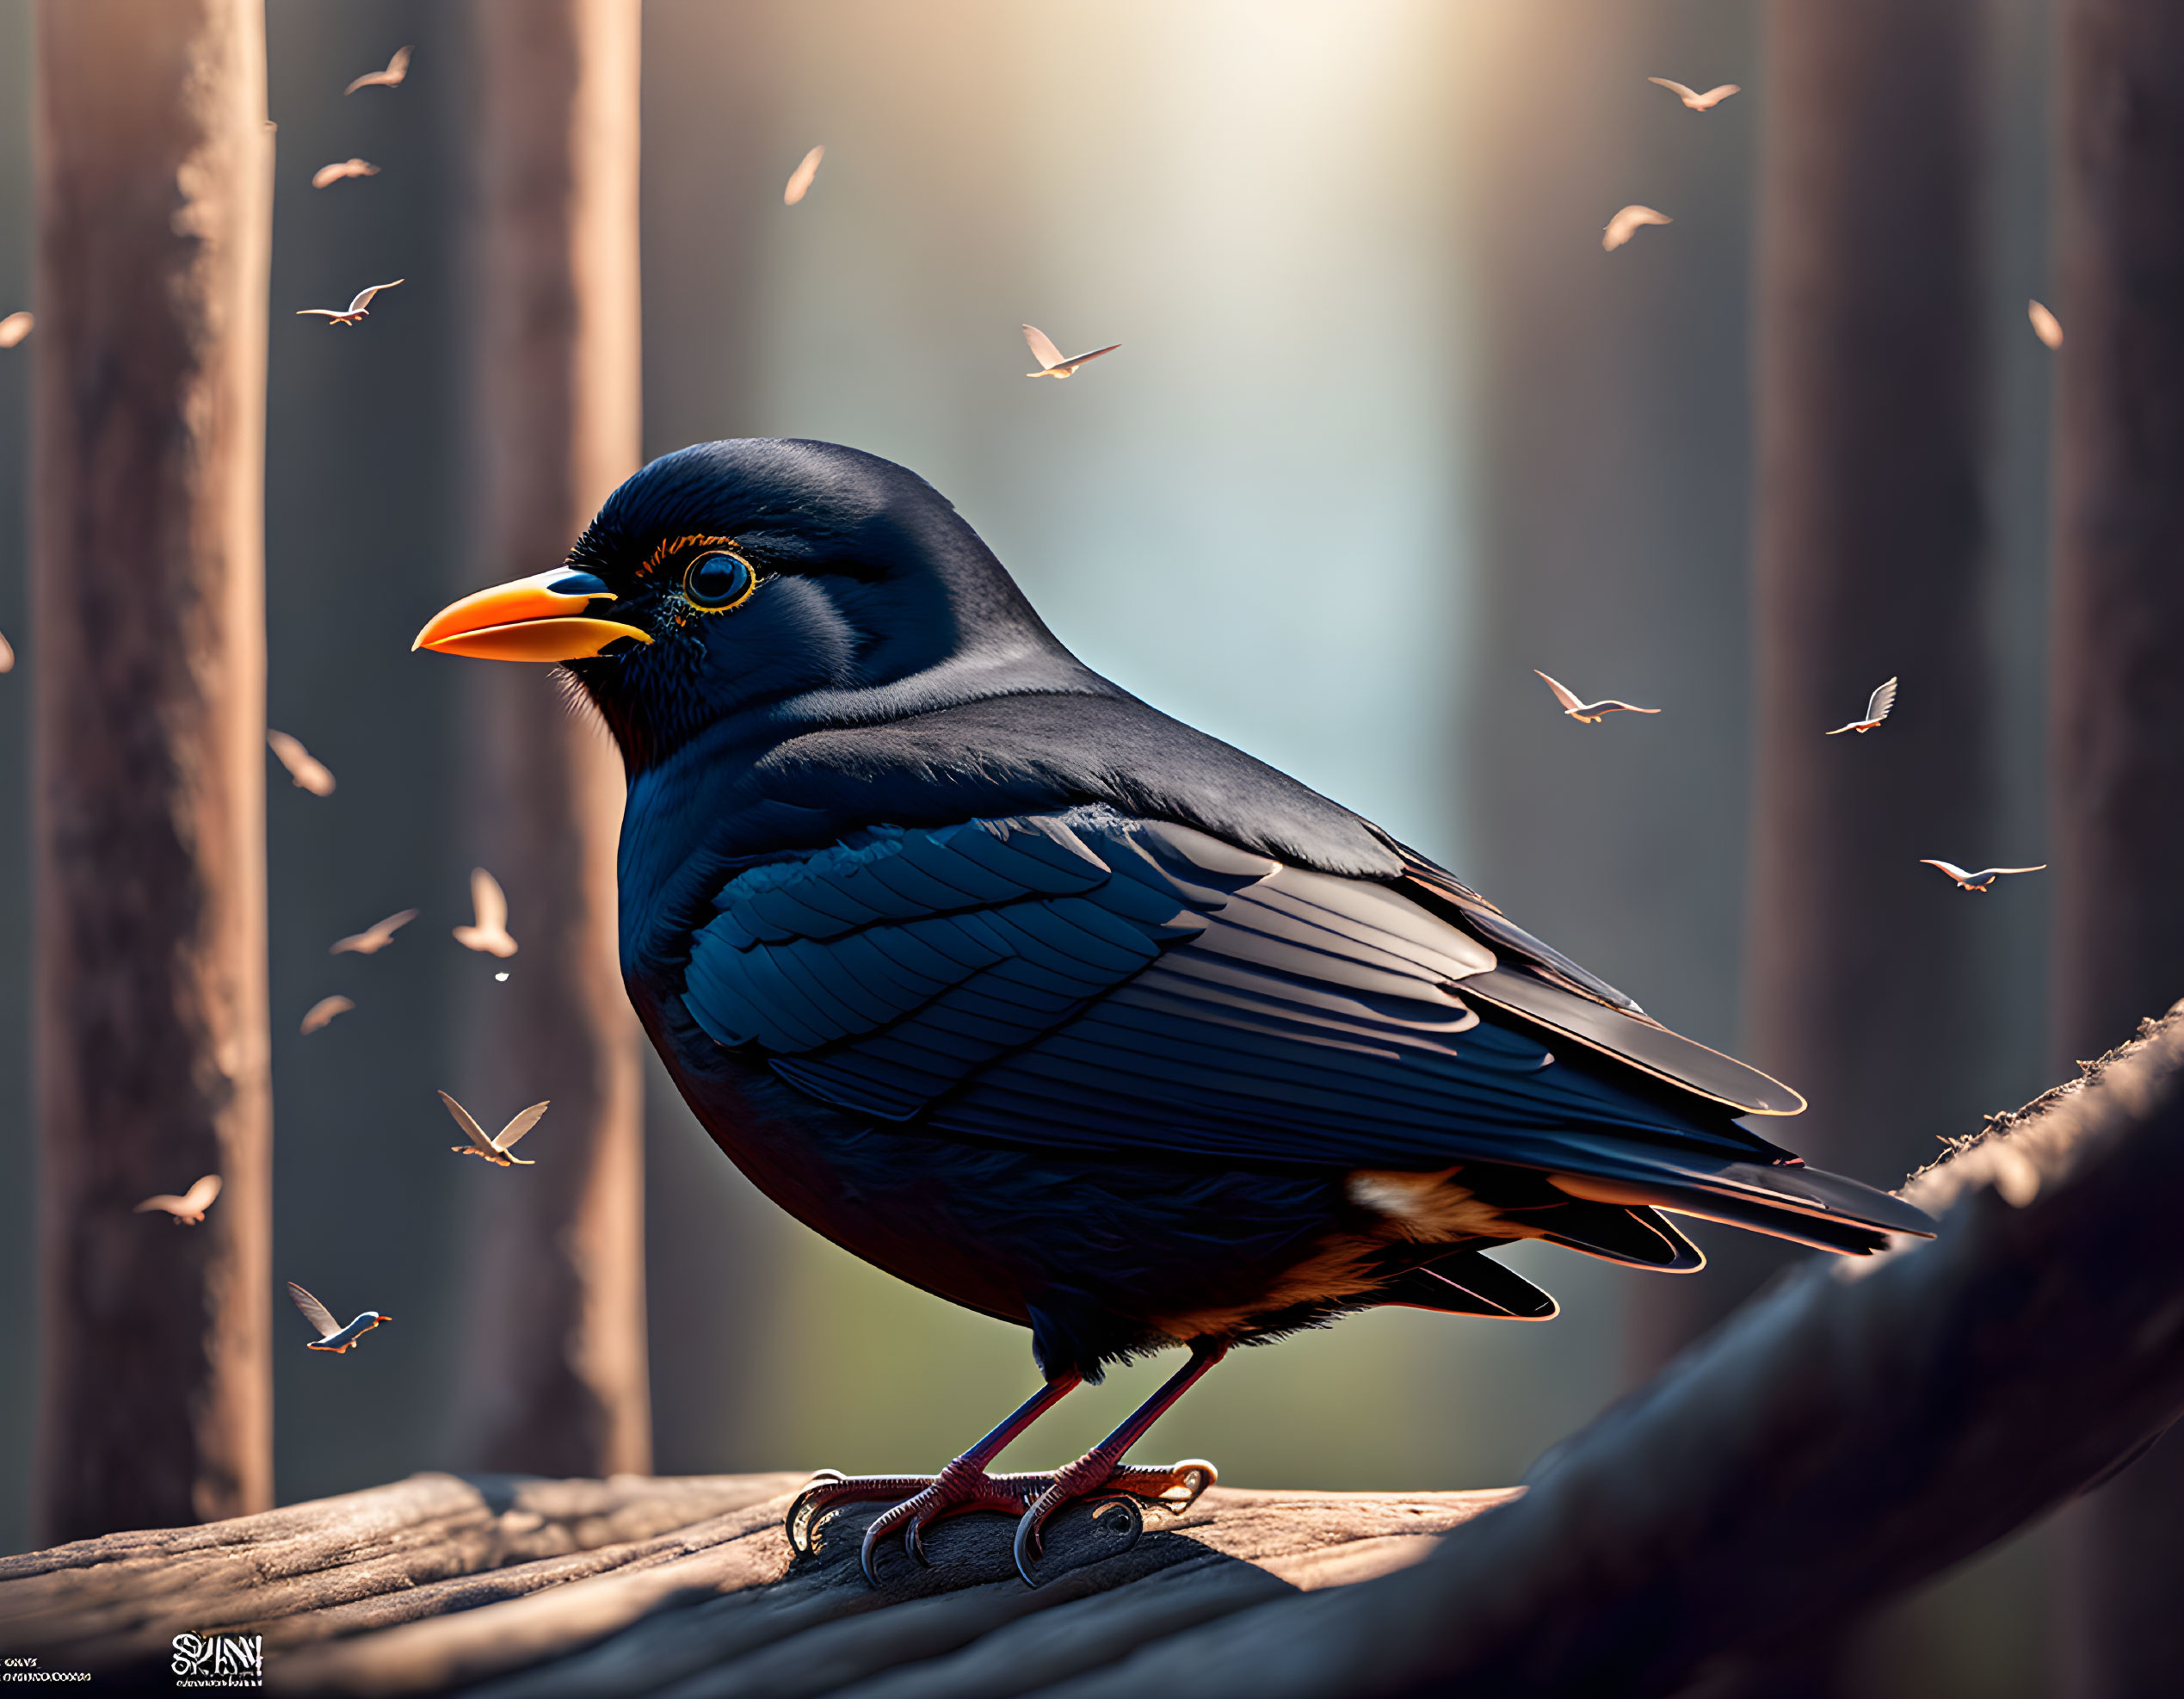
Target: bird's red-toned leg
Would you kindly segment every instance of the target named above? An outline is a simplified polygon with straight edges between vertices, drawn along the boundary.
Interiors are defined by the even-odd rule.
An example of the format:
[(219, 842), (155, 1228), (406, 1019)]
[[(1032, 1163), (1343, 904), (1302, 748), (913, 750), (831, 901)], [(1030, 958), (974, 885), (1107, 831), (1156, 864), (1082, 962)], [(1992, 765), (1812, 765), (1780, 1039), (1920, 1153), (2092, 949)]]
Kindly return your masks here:
[(828, 1512), (848, 1503), (899, 1500), (867, 1529), (860, 1559), (868, 1582), (877, 1586), (875, 1553), (879, 1541), (898, 1528), (904, 1529), (905, 1548), (922, 1563), (922, 1529), (931, 1523), (972, 1510), (993, 1510), (1015, 1516), (1053, 1480), (1051, 1475), (1033, 1473), (989, 1475), (985, 1466), (1051, 1407), (1082, 1383), (1082, 1376), (1071, 1374), (1048, 1383), (983, 1438), (933, 1477), (845, 1477), (826, 1471), (791, 1503), (785, 1529), (795, 1552), (808, 1554), (816, 1524)]
[(1105, 1439), (1082, 1457), (1055, 1472), (1051, 1481), (1023, 1510), (1015, 1538), (1015, 1557), (1021, 1575), (1028, 1585), (1038, 1585), (1031, 1567), (1040, 1551), (1042, 1526), (1062, 1507), (1078, 1499), (1095, 1498), (1124, 1506), (1133, 1519), (1131, 1539), (1143, 1528), (1139, 1503), (1151, 1503), (1180, 1516), (1218, 1477), (1212, 1464), (1195, 1458), (1171, 1466), (1148, 1467), (1123, 1464), (1122, 1456), (1179, 1399), (1225, 1355), (1227, 1346), (1199, 1342), (1192, 1344), (1190, 1360)]

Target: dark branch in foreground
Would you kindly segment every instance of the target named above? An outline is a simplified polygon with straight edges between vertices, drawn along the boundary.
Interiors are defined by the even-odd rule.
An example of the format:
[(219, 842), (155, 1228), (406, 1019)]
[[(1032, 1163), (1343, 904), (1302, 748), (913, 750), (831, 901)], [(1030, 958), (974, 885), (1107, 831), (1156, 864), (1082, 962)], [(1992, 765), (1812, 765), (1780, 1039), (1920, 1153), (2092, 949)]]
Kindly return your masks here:
[(1074, 1699), (1161, 1690), (1221, 1695), (1666, 1693), (1719, 1661), (1767, 1653), (1934, 1575), (2058, 1504), (2129, 1459), (2184, 1410), (2184, 1241), (2175, 1219), (2184, 1182), (2184, 1004), (2138, 1038), (1915, 1177), (1905, 1195), (1944, 1220), (1940, 1238), (1870, 1262), (1805, 1266), (1776, 1284), (1653, 1381), (1542, 1461), (1523, 1496), (1453, 1533), (1431, 1560), (1373, 1583), (1265, 1606), (1162, 1644), (1063, 1690)]

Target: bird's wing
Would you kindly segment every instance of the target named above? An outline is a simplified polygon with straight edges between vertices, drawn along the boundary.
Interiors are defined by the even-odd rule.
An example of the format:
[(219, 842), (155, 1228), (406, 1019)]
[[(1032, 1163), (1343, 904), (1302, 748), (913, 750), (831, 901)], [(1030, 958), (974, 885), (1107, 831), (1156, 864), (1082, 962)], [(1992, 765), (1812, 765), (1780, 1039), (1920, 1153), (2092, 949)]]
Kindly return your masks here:
[(321, 1340), (330, 1337), (340, 1331), (340, 1325), (329, 1310), (310, 1293), (293, 1281), (286, 1283), (293, 1301), (308, 1323), (318, 1330)]
[(2028, 867), (1992, 868), (1980, 870), (1968, 876), (1976, 880), (1989, 879), (1998, 876), (2024, 874), (2045, 869), (2045, 864)]
[(1617, 699), (1605, 699), (1599, 701), (1583, 705), (1588, 712), (1619, 711), (1650, 714), (1661, 712), (1659, 708), (1644, 707), (1632, 705)]
[(1059, 362), (1073, 372), (1081, 366), (1118, 349), (1121, 345), (1118, 343), (1105, 346), (1081, 355), (1069, 357)]
[(405, 77), (412, 56), (412, 48), (405, 45), (397, 50), (392, 57), (384, 74), (398, 83)]
[(347, 317), (347, 313), (342, 310), (324, 309), (305, 309), (298, 311), (295, 316), (320, 316), (330, 318), (336, 318)]
[(1579, 709), (1584, 706), (1577, 695), (1552, 677), (1534, 668), (1535, 674), (1545, 682), (1557, 700), (1565, 710)]
[(267, 733), (267, 742), (298, 787), (320, 796), (330, 794), (336, 786), (331, 770), (312, 756), (299, 739), (286, 732), (269, 729)]
[(1030, 351), (1044, 369), (1051, 369), (1064, 363), (1064, 358), (1055, 343), (1036, 327), (1025, 323), (1021, 327)]
[(1722, 84), (1711, 89), (1698, 97), (1706, 108), (1710, 108), (1740, 91), (1741, 85)]
[(1658, 77), (1650, 77), (1647, 80), (1650, 83), (1675, 93), (1687, 103), (1700, 98), (1694, 90), (1675, 81)]
[(312, 1005), (302, 1018), (299, 1029), (301, 1034), (309, 1035), (327, 1026), (338, 1015), (353, 1010), (355, 1006), (352, 1000), (344, 996), (337, 994), (322, 999)]
[(810, 150), (793, 172), (784, 188), (784, 203), (790, 206), (799, 203), (815, 181), (817, 171), (825, 152), (823, 144)]
[(466, 1109), (442, 1090), (437, 1093), (460, 1127), (475, 1146), (486, 1152), (497, 1153), (494, 1142)]
[(1942, 871), (1953, 879), (1960, 882), (1970, 880), (1977, 876), (1953, 863), (1944, 860), (1931, 858), (1920, 858), (1922, 864), (1932, 866)]
[(536, 1126), (550, 1106), (550, 1102), (542, 1102), (525, 1109), (509, 1121), (490, 1144), (490, 1147), (503, 1153), (509, 1150)]
[(483, 932), (499, 933), (505, 930), (508, 910), (503, 890), (493, 875), (483, 868), (474, 868), (471, 877), (472, 891), (476, 929)]
[[(1019, 1145), (1205, 1158), (1430, 1171), (1468, 1161), (1511, 1164), (1632, 1189), (1632, 1198), (1780, 1230), (1786, 1211), (1807, 1242), (1870, 1249), (1873, 1233), (1810, 1225), (1853, 1196), (1864, 1220), (1916, 1232), (1921, 1217), (1848, 1183), (1771, 1166), (1783, 1153), (1732, 1124), (1742, 1109), (1802, 1107), (1793, 1093), (1614, 1003), (1535, 971), (1514, 943), (1507, 962), (1460, 918), (1393, 886), (1291, 868), (1187, 828), (1087, 808), (935, 829), (878, 830), (799, 862), (764, 863), (731, 878), (692, 943), (683, 1003), (702, 1029), (811, 1097), (873, 1119)], [(1700, 1082), (1732, 1078), (1757, 1085), (1731, 1099)]]
[(365, 311), (377, 293), (403, 283), (407, 279), (397, 279), (389, 282), (368, 287), (360, 292), (352, 300), (348, 310), (351, 314)]
[(181, 1202), (190, 1213), (202, 1213), (217, 1199), (222, 1189), (223, 1182), (219, 1174), (210, 1174), (200, 1177), (191, 1187)]
[(1872, 690), (1864, 720), (1868, 723), (1877, 723), (1886, 718), (1892, 709), (1897, 694), (1898, 680), (1893, 677)]
[(1674, 222), (1669, 217), (1651, 208), (1635, 204), (1620, 209), (1611, 219), (1603, 233), (1603, 247), (1611, 250), (1626, 243), (1638, 228), (1649, 225), (1665, 225)]
[(414, 908), (402, 911), (384, 918), (371, 928), (366, 936), (374, 941), (373, 949), (383, 946), (391, 941), (394, 933), (416, 917), (420, 911)]
[(145, 1213), (157, 1210), (172, 1214), (183, 1213), (190, 1208), (186, 1197), (170, 1194), (161, 1194), (147, 1197), (134, 1207), (133, 1213)]

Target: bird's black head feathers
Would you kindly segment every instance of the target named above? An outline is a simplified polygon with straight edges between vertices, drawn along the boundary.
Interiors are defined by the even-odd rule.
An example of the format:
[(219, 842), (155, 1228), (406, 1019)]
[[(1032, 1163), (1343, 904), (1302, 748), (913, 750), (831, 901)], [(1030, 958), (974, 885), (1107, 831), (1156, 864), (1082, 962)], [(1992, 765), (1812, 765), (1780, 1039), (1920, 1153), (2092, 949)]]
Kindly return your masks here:
[[(990, 552), (943, 497), (902, 466), (828, 442), (741, 438), (694, 446), (654, 460), (614, 492), (571, 554), (570, 564), (598, 576), (618, 596), (612, 617), (649, 632), (655, 640), (567, 664), (613, 729), (632, 769), (649, 766), (713, 724), (782, 708), (800, 728), (865, 724), (1023, 691), (1114, 694), (1114, 688), (1078, 664), (1048, 631)], [(756, 580), (748, 597), (725, 611), (708, 611), (685, 578), (694, 563), (724, 553), (749, 565)]]
[[(682, 866), (695, 853), (741, 858), (817, 846), (871, 824), (916, 825), (1097, 803), (1197, 828), (1323, 871), (1392, 876), (1401, 859), (1373, 827), (1292, 778), (1149, 707), (1077, 660), (1041, 621), (995, 556), (942, 496), (909, 470), (864, 452), (819, 442), (743, 438), (695, 446), (654, 460), (614, 492), (571, 554), (570, 565), (595, 575), (618, 599), (594, 608), (650, 635), (566, 665), (617, 736), (632, 780), (623, 847), (625, 868)], [(725, 611), (702, 611), (685, 577), (706, 553), (730, 553), (756, 573), (755, 589)]]

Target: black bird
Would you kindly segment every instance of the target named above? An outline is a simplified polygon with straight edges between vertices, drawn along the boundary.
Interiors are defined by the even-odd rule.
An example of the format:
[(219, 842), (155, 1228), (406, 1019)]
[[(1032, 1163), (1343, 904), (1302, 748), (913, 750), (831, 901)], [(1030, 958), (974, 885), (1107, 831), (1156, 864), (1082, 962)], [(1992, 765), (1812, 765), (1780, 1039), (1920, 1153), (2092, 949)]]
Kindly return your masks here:
[[(792, 1540), (806, 1550), (817, 1517), (846, 1501), (899, 1499), (867, 1533), (867, 1573), (879, 1538), (970, 1508), (1009, 1511), (1027, 1580), (1045, 1520), (1078, 1498), (1183, 1505), (1214, 1478), (1211, 1466), (1129, 1467), (1122, 1454), (1225, 1351), (1375, 1305), (1544, 1319), (1554, 1301), (1483, 1252), (1529, 1237), (1644, 1269), (1695, 1270), (1703, 1258), (1663, 1212), (1699, 1216), (1853, 1255), (1933, 1225), (1896, 1197), (1816, 1170), (1740, 1123), (1805, 1107), (1777, 1081), (1670, 1031), (1422, 855), (1281, 773), (1157, 711), (1083, 665), (1046, 629), (998, 561), (947, 500), (908, 470), (858, 450), (811, 441), (738, 440), (697, 446), (655, 460), (613, 493), (560, 569), (465, 597), (434, 617), (417, 643), (448, 653), (563, 663), (614, 732), (629, 774), (620, 863), (621, 961), (629, 995), (680, 1090), (719, 1145), (771, 1198), (825, 1237), (921, 1288), (1029, 1328), (1044, 1388), (933, 1479), (820, 1478), (790, 1512)], [(984, 1465), (1050, 1406), (1111, 1362), (1178, 1344), (1188, 1362), (1107, 1442), (1052, 1474), (988, 1475)]]

